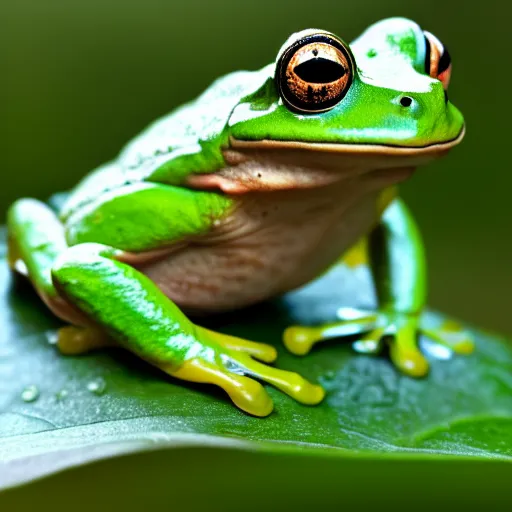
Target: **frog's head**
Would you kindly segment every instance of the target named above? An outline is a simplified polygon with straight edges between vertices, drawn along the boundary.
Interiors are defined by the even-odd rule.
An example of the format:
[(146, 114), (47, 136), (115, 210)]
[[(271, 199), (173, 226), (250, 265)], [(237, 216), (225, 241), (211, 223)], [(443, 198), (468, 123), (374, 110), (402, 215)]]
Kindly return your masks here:
[(275, 63), (262, 69), (263, 85), (256, 91), (243, 99), (234, 109), (229, 121), (231, 147), (243, 151), (302, 151), (310, 159), (312, 153), (325, 155), (319, 160), (326, 161), (325, 153), (329, 154), (330, 167), (348, 167), (371, 169), (414, 167), (442, 154), (462, 140), (465, 123), (460, 112), (448, 99), (447, 91), (451, 70), (450, 54), (435, 36), (421, 29), (415, 22), (402, 18), (391, 18), (374, 24), (349, 46), (332, 33), (309, 29), (292, 35), (280, 49)]

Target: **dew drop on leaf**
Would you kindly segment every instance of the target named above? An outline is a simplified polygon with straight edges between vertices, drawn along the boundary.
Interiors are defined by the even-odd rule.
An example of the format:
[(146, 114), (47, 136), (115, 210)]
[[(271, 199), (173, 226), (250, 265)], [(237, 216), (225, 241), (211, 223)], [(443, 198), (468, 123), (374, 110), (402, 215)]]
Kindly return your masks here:
[(45, 332), (46, 339), (48, 344), (53, 345), (57, 345), (58, 341), (58, 332), (54, 330), (49, 330)]
[(87, 389), (92, 393), (96, 395), (101, 395), (105, 392), (106, 388), (106, 383), (104, 379), (100, 377), (99, 377), (87, 383)]
[(38, 387), (34, 385), (30, 385), (25, 388), (22, 392), (21, 397), (23, 401), (28, 402), (32, 402), (36, 401), (39, 397), (40, 392), (39, 391)]

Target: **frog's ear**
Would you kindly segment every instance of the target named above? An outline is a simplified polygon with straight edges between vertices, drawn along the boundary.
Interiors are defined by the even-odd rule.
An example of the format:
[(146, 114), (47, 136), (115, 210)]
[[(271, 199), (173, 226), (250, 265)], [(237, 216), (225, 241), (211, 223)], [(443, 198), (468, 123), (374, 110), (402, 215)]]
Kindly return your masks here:
[(451, 58), (447, 49), (438, 38), (428, 31), (424, 31), (426, 47), (425, 58), (425, 71), (430, 77), (435, 78), (441, 81), (445, 90), (447, 90), (450, 82), (452, 67)]

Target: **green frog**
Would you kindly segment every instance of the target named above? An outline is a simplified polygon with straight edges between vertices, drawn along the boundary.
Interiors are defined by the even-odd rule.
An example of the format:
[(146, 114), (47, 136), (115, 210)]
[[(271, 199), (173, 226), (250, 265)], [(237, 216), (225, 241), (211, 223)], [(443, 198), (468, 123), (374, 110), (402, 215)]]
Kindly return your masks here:
[(365, 354), (378, 354), (388, 344), (392, 363), (411, 378), (427, 375), (429, 365), (417, 342), (419, 332), (457, 353), (470, 353), (473, 346), (470, 336), (456, 326), (427, 329), (420, 318), (426, 302), (426, 262), (419, 230), (405, 204), (397, 195), (396, 186), (411, 175), (418, 166), (439, 158), (460, 142), (464, 134), (464, 118), (446, 95), (452, 69), (449, 53), (438, 38), (406, 18), (389, 18), (374, 24), (349, 45), (333, 33), (313, 28), (295, 33), (283, 44), (274, 62), (256, 71), (237, 71), (215, 81), (200, 97), (158, 120), (125, 146), (117, 158), (86, 175), (57, 210), (30, 197), (17, 200), (8, 211), (8, 260), (12, 270), (27, 277), (48, 308), (68, 325), (59, 330), (58, 345), (63, 354), (77, 354), (108, 346), (121, 346), (177, 379), (221, 386), (239, 409), (261, 418), (270, 414), (274, 406), (261, 381), (273, 385), (301, 403), (315, 406), (325, 397), (323, 388), (297, 374), (271, 366), (277, 355), (274, 346), (219, 333), (200, 325), (205, 315), (234, 310), (285, 294), (314, 280), (336, 264), (371, 266), (379, 307), (374, 312), (342, 307), (338, 320), (326, 326), (291, 326), (283, 333), (285, 347), (297, 355), (306, 355), (315, 344), (330, 338), (358, 335), (353, 348)]

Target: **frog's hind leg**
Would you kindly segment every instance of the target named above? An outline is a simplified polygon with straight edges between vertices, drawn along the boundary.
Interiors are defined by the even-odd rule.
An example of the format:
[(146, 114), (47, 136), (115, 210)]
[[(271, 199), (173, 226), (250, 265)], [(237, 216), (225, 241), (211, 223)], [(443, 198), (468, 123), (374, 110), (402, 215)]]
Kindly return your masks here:
[(276, 353), (273, 347), (213, 332), (193, 324), (179, 309), (150, 279), (125, 262), (128, 253), (105, 245), (87, 243), (67, 247), (63, 227), (51, 209), (37, 201), (26, 199), (17, 202), (9, 209), (10, 265), (27, 276), (43, 299), (57, 316), (74, 325), (61, 329), (58, 339), (59, 349), (68, 354), (77, 354), (115, 343), (127, 349), (176, 378), (195, 382), (214, 384), (223, 388), (238, 407), (256, 416), (267, 416), (272, 410), (272, 401), (264, 388), (256, 379), (269, 382), (303, 404), (316, 404), (324, 398), (322, 387), (311, 384), (298, 374), (270, 367), (254, 359), (269, 363), (275, 359)]
[(85, 315), (125, 348), (174, 377), (194, 382), (214, 384), (223, 388), (238, 407), (256, 416), (266, 416), (272, 411), (272, 401), (264, 388), (257, 380), (267, 381), (303, 404), (316, 404), (323, 399), (324, 393), (321, 388), (308, 382), (298, 374), (270, 367), (254, 359), (269, 362), (275, 360), (276, 354), (272, 347), (213, 332), (193, 324), (169, 298), (145, 275), (121, 260), (124, 252), (104, 245), (88, 243), (71, 247), (58, 258), (52, 269), (53, 282), (61, 294), (73, 304), (77, 304)]

